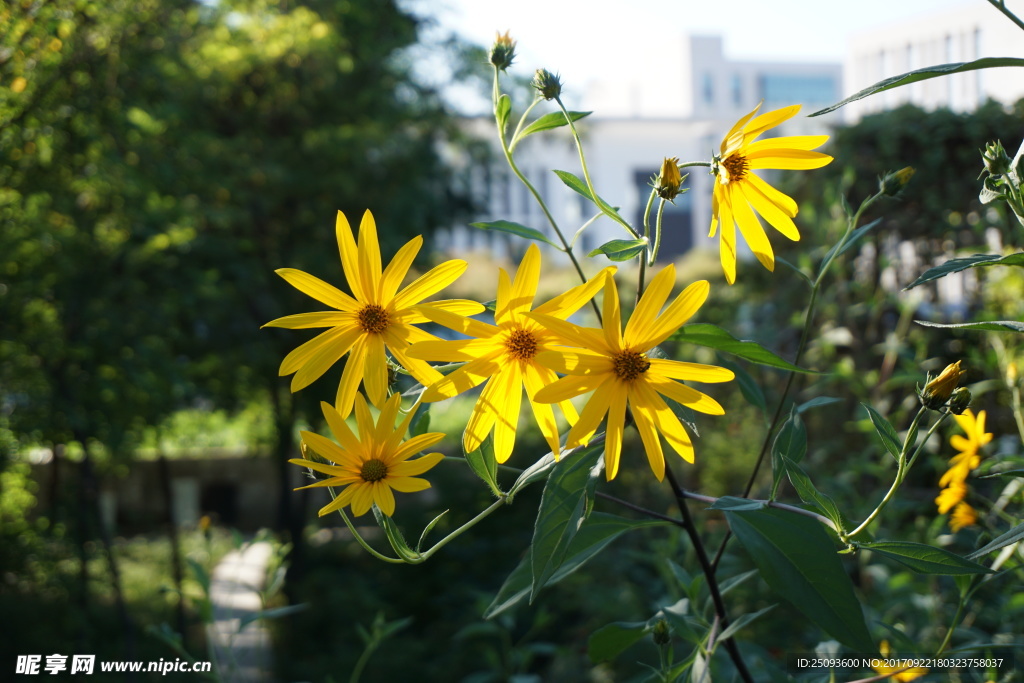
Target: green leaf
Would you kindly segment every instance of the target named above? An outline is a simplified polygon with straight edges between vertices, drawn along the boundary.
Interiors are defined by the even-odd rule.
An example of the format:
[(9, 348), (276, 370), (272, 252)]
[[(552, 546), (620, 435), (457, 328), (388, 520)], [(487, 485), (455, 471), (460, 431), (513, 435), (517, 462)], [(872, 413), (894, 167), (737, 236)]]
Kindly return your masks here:
[(571, 189), (580, 194), (594, 203), (605, 212), (612, 214), (625, 225), (625, 220), (619, 215), (615, 208), (599, 196), (592, 195), (584, 180), (572, 173), (566, 171), (554, 170), (552, 171)]
[(1012, 469), (991, 473), (978, 477), (982, 479), (988, 478), (1005, 477), (1024, 477), (1024, 469)]
[[(532, 134), (560, 127), (567, 125), (568, 121), (562, 112), (552, 112), (540, 117), (528, 125), (519, 135), (517, 141), (522, 139)], [(577, 121), (591, 114), (592, 112), (569, 111), (568, 113), (573, 122)]]
[(765, 348), (757, 342), (738, 340), (725, 330), (715, 325), (704, 323), (696, 323), (684, 326), (670, 337), (671, 340), (685, 342), (719, 350), (758, 364), (794, 372), (813, 373), (790, 363)]
[(270, 609), (248, 614), (241, 617), (236, 632), (240, 633), (251, 623), (262, 620), (270, 620), (279, 618), (293, 614), (307, 609), (308, 604), (304, 603), (291, 605)]
[(695, 644), (701, 642), (704, 634), (710, 626), (697, 616), (689, 613), (692, 599), (688, 598), (683, 598), (672, 605), (664, 607), (647, 622), (653, 626), (660, 619), (665, 619), (669, 624), (676, 635), (689, 642)]
[(1018, 525), (994, 539), (990, 543), (968, 555), (967, 558), (972, 560), (976, 559), (993, 551), (1019, 541), (1024, 540), (1024, 523)]
[(752, 511), (765, 509), (767, 506), (764, 501), (753, 500), (731, 496), (722, 496), (706, 509), (712, 510), (733, 511)]
[[(842, 255), (851, 248), (863, 237), (871, 230), (881, 223), (881, 219), (877, 219), (853, 231), (844, 243), (836, 256)], [(837, 243), (827, 252), (822, 261), (822, 265), (831, 259), (839, 244)]]
[(466, 460), (470, 467), (491, 489), (496, 496), (504, 495), (497, 483), (497, 464), (494, 452), (492, 435), (488, 434), (481, 444), (479, 448), (465, 455)]
[(419, 408), (419, 414), (414, 417), (410, 431), (410, 438), (421, 435), (429, 431), (430, 419), (430, 413), (429, 404), (425, 404)]
[(944, 324), (934, 323), (926, 321), (916, 320), (917, 324), (928, 327), (948, 329), (957, 329), (983, 331), (993, 331), (1000, 332), (1011, 331), (1020, 333), (1024, 332), (1024, 323), (1017, 321), (998, 321), (967, 323), (953, 324)]
[(745, 368), (738, 364), (724, 359), (718, 359), (717, 364), (728, 369), (733, 371), (736, 376), (736, 380), (742, 394), (747, 402), (761, 410), (762, 414), (766, 414), (767, 410), (767, 403), (763, 392), (760, 387), (750, 374)]
[(471, 223), (471, 227), (486, 230), (494, 230), (516, 235), (524, 238), (543, 242), (561, 250), (562, 248), (546, 237), (544, 234), (537, 230), (514, 222), (503, 220)]
[(423, 544), (429, 533), (450, 510), (445, 510), (426, 525), (421, 535), (417, 545), (417, 552), (421, 552)]
[(794, 463), (803, 459), (807, 450), (807, 437), (806, 430), (794, 405), (789, 416), (779, 431), (771, 447), (773, 478), (770, 499), (774, 500), (783, 476), (787, 473), (786, 458)]
[(1012, 58), (984, 58), (970, 62), (945, 64), (927, 67), (896, 76), (890, 77), (878, 82), (831, 106), (808, 115), (812, 117), (826, 114), (838, 109), (847, 104), (884, 91), (905, 85), (951, 74), (996, 67), (1024, 67), (1024, 59)]
[(592, 663), (612, 660), (624, 651), (644, 637), (651, 629), (647, 622), (614, 622), (600, 628), (593, 633), (588, 640), (588, 655)]
[(194, 578), (200, 585), (205, 595), (209, 595), (210, 585), (210, 577), (205, 567), (199, 562), (192, 558), (187, 558), (187, 562), (192, 572)]
[(744, 614), (732, 621), (728, 627), (718, 636), (718, 641), (723, 641), (735, 635), (740, 630), (759, 617), (774, 609), (776, 605), (772, 605), (753, 613)]
[(1007, 265), (1024, 267), (1024, 251), (1004, 256), (978, 254), (959, 258), (951, 259), (940, 265), (930, 269), (906, 287), (904, 291), (911, 289), (920, 285), (943, 277), (949, 274), (963, 271), (971, 268), (996, 265)]
[(496, 122), (503, 137), (507, 127), (508, 118), (511, 110), (511, 98), (506, 94), (502, 94), (499, 98), (495, 106), (495, 114)]
[(868, 404), (862, 403), (868, 413), (868, 416), (880, 437), (884, 446), (894, 459), (899, 460), (902, 449), (902, 444), (896, 431), (885, 417), (884, 417)]
[(407, 561), (411, 561), (419, 559), (419, 553), (413, 550), (406, 541), (401, 531), (392, 518), (382, 513), (375, 504), (372, 509), (377, 522), (384, 530), (389, 542), (393, 549), (400, 558)]
[(570, 543), (589, 514), (597, 481), (603, 473), (603, 447), (592, 446), (571, 458), (564, 458), (556, 464), (547, 480), (538, 511), (530, 552), (532, 573), (531, 602), (566, 558)]
[[(549, 476), (551, 469), (555, 466), (556, 461), (552, 453), (548, 453), (522, 472), (508, 492), (508, 496), (512, 498), (521, 490), (530, 484), (543, 479)], [(571, 457), (576, 451), (572, 453), (563, 453), (561, 457)]]
[(796, 407), (797, 414), (802, 414), (807, 411), (817, 407), (834, 404), (842, 401), (842, 399), (833, 397), (815, 397)]
[(916, 572), (924, 574), (954, 575), (990, 573), (990, 570), (983, 566), (944, 549), (923, 544), (904, 541), (877, 541), (858, 544), (860, 548), (864, 548), (894, 560)]
[(783, 510), (767, 508), (753, 511), (730, 510), (726, 513), (730, 526), (767, 583), (784, 598), (791, 602), (814, 623), (856, 652), (876, 652), (875, 647), (868, 632), (860, 605), (854, 594), (852, 585), (826, 532), (819, 523), (807, 517)]
[(783, 457), (787, 474), (799, 496), (804, 502), (814, 506), (834, 523), (838, 529), (843, 529), (843, 522), (841, 514), (834, 500), (826, 494), (821, 493), (814, 485), (810, 478), (799, 465)]
[(644, 239), (632, 240), (628, 240), (614, 239), (596, 248), (587, 255), (593, 257), (603, 254), (610, 260), (618, 262), (628, 261), (640, 254), (647, 248), (648, 241)]
[[(665, 524), (662, 520), (633, 520), (607, 513), (594, 512), (585, 521), (571, 542), (565, 560), (545, 585), (553, 585), (580, 568), (584, 564), (622, 534), (630, 530)], [(532, 577), (530, 556), (528, 552), (517, 566), (510, 574), (485, 612), (484, 618), (490, 619), (510, 609), (530, 595)]]
[(801, 268), (785, 259), (775, 255), (775, 262), (785, 266), (803, 279), (807, 284), (813, 286), (813, 281), (810, 276), (801, 269)]

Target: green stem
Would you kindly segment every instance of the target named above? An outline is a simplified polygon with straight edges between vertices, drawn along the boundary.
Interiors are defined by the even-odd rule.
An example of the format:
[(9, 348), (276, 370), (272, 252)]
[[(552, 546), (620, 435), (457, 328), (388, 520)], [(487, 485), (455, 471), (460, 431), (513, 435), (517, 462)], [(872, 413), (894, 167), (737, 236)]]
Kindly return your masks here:
[(662, 235), (662, 221), (664, 209), (668, 200), (662, 199), (659, 205), (656, 221), (655, 238), (654, 245), (651, 253), (650, 262), (650, 266), (653, 267), (657, 258), (660, 247)]
[[(643, 215), (644, 237), (649, 243), (650, 237), (650, 214), (656, 194), (656, 190), (652, 190), (649, 196)], [(638, 281), (636, 293), (635, 305), (638, 305), (643, 293), (647, 259), (640, 257)]]
[[(345, 513), (343, 508), (339, 508), (338, 512), (355, 539), (362, 548), (378, 559), (393, 564), (403, 564), (406, 562), (399, 558), (395, 558), (389, 557), (380, 553), (370, 546), (361, 536), (351, 521)], [(333, 487), (327, 487), (333, 500), (336, 496)]]
[(559, 97), (555, 97), (555, 101), (566, 118), (576, 144), (585, 182), (595, 204), (610, 218), (621, 225), (636, 239), (640, 238), (640, 234), (598, 196), (591, 179), (584, 155), (582, 143), (571, 116)]
[(679, 164), (678, 165), (679, 168), (697, 167), (706, 167), (710, 168), (713, 164), (711, 162), (703, 161), (695, 161), (691, 162), (687, 162)]
[[(540, 194), (520, 170), (515, 162), (503, 132), (498, 125), (498, 136), (504, 156), (512, 171), (528, 190), (540, 207), (550, 225), (563, 246), (563, 250), (568, 256), (582, 282), (586, 284), (588, 280), (572, 249)], [(499, 79), (499, 70), (495, 67), (493, 86), (493, 100), (496, 112), (500, 94), (498, 85)], [(595, 300), (591, 299), (590, 304), (593, 308), (599, 322), (603, 322), (600, 309)]]
[(990, 4), (996, 8), (1016, 24), (1019, 28), (1024, 29), (1024, 22), (1005, 6), (1005, 0), (988, 0)]
[(506, 504), (508, 500), (507, 496), (502, 496), (488, 507), (471, 520), (452, 532), (426, 551), (420, 554), (417, 564), (425, 561), (448, 543), (462, 534), (490, 515), (496, 510)]
[(959, 600), (956, 612), (943, 640), (935, 654), (936, 657), (940, 656), (948, 646), (956, 627), (961, 619), (966, 602), (966, 601), (962, 595)]
[(378, 645), (378, 641), (374, 640), (366, 644), (366, 645), (355, 665), (349, 680), (349, 683), (358, 683), (361, 676), (362, 672), (373, 653), (376, 649)]
[(510, 154), (514, 151), (520, 140), (519, 135), (528, 116), (532, 111), (543, 99), (538, 96), (523, 113), (513, 133), (509, 147)]

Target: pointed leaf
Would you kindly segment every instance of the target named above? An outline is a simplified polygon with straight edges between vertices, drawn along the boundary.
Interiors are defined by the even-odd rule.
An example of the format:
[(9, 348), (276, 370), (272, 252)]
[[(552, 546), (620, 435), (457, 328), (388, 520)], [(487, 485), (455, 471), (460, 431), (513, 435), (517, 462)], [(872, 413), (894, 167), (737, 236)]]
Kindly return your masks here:
[(603, 448), (591, 446), (572, 458), (563, 458), (553, 469), (546, 483), (538, 511), (530, 552), (532, 575), (531, 602), (565, 559), (571, 542), (588, 514), (598, 477), (603, 474)]
[(504, 495), (497, 483), (497, 464), (494, 452), (492, 435), (488, 434), (481, 444), (479, 448), (465, 455), (466, 460), (473, 472), (489, 485), (493, 493), (497, 496)]
[(887, 451), (891, 454), (893, 458), (899, 461), (902, 445), (896, 431), (885, 417), (884, 417), (868, 404), (862, 403), (868, 413), (870, 419)]
[(614, 622), (595, 630), (588, 640), (588, 655), (592, 663), (612, 660), (624, 651), (644, 637), (651, 630), (647, 622)]
[(648, 244), (647, 240), (643, 239), (633, 240), (627, 240), (615, 239), (604, 244), (591, 251), (588, 256), (593, 257), (603, 254), (610, 260), (617, 262), (621, 262), (630, 260), (644, 252)]
[[(524, 129), (520, 133), (517, 141), (522, 139), (532, 134), (560, 127), (567, 125), (568, 121), (563, 113), (559, 111), (550, 113), (540, 117), (531, 123)], [(568, 111), (569, 115), (573, 122), (577, 121), (591, 114), (591, 112)]]
[(745, 614), (731, 621), (730, 625), (718, 635), (718, 641), (723, 641), (735, 635), (740, 630), (750, 623), (773, 609), (777, 605), (773, 604), (756, 612)]
[[(858, 228), (852, 232), (839, 250), (837, 256), (841, 255), (851, 248), (863, 237), (874, 228), (881, 223), (881, 219), (877, 219)], [(837, 242), (826, 254), (822, 260), (823, 265), (831, 259), (839, 244)]]
[(894, 560), (918, 573), (946, 575), (979, 574), (990, 573), (990, 569), (942, 548), (906, 541), (877, 541), (858, 544), (859, 546)]
[(807, 401), (796, 408), (797, 413), (802, 414), (807, 411), (817, 407), (834, 404), (842, 401), (842, 399), (833, 397), (817, 397)]
[(767, 583), (780, 595), (791, 602), (813, 622), (832, 636), (858, 653), (876, 651), (865, 624), (861, 607), (854, 594), (852, 584), (827, 534), (820, 524), (807, 517), (783, 510), (769, 508), (753, 511), (726, 511), (730, 526)]
[(733, 371), (736, 377), (736, 381), (745, 400), (753, 406), (759, 408), (764, 416), (767, 411), (767, 403), (763, 392), (760, 387), (748, 371), (739, 364), (726, 360), (720, 357), (715, 363), (719, 365)]
[(500, 133), (504, 136), (507, 126), (508, 119), (511, 109), (511, 98), (506, 94), (502, 94), (499, 98), (495, 106), (495, 117)]
[(241, 633), (249, 624), (261, 620), (270, 620), (279, 618), (302, 611), (308, 608), (308, 603), (299, 603), (299, 604), (284, 606), (247, 614), (241, 617), (237, 629), (237, 633)]
[(970, 62), (945, 64), (927, 67), (896, 76), (890, 77), (878, 82), (831, 106), (808, 115), (814, 117), (832, 112), (851, 102), (856, 101), (877, 93), (905, 85), (951, 74), (996, 67), (1024, 67), (1024, 59), (1012, 58), (984, 58)]
[(450, 510), (445, 510), (426, 525), (421, 535), (417, 545), (417, 552), (421, 552), (423, 544), (430, 532), (449, 511)]
[(1024, 523), (1018, 525), (994, 539), (990, 543), (968, 555), (967, 558), (972, 560), (983, 556), (993, 551), (1019, 541), (1024, 540)]
[(621, 223), (626, 224), (614, 207), (599, 196), (592, 195), (584, 180), (573, 174), (567, 171), (553, 170), (554, 173), (570, 188), (590, 200), (607, 213), (613, 214)]
[(1017, 321), (997, 321), (951, 324), (942, 324), (919, 320), (914, 320), (918, 324), (928, 327), (948, 329), (957, 329), (981, 331), (993, 331), (1000, 332), (1011, 331), (1020, 333), (1024, 333), (1024, 323)]
[(689, 343), (716, 349), (758, 364), (794, 372), (813, 373), (790, 363), (767, 349), (757, 342), (738, 340), (725, 330), (715, 325), (704, 323), (695, 323), (684, 326), (670, 337), (671, 340)]
[(1024, 251), (1004, 256), (979, 254), (949, 260), (938, 266), (931, 268), (904, 289), (904, 291), (911, 289), (920, 285), (940, 278), (952, 273), (960, 272), (971, 268), (998, 265), (1008, 265), (1020, 267), (1024, 267)]
[(562, 248), (546, 237), (544, 234), (537, 230), (514, 222), (503, 220), (470, 223), (471, 227), (473, 227), (484, 230), (494, 230), (511, 234), (528, 239), (543, 242), (561, 250)]

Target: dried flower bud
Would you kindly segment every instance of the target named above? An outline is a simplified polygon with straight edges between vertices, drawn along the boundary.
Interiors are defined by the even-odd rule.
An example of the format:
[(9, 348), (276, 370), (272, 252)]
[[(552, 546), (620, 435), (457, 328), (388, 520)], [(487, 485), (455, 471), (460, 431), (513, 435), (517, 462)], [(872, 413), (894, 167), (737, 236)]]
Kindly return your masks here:
[(960, 368), (961, 360), (949, 365), (936, 377), (928, 381), (919, 395), (922, 405), (933, 410), (937, 410), (943, 406), (952, 394), (960, 379), (966, 372)]
[(1002, 175), (1008, 172), (1011, 166), (1011, 160), (1002, 145), (1000, 141), (998, 141), (988, 143), (982, 153), (985, 169), (989, 174), (996, 175)]
[(688, 175), (681, 175), (678, 163), (678, 158), (674, 157), (664, 159), (659, 175), (655, 179), (652, 185), (660, 198), (671, 201), (677, 196), (687, 190), (681, 189), (682, 182)]
[(906, 167), (894, 172), (890, 172), (880, 179), (879, 187), (881, 192), (888, 196), (895, 196), (910, 180), (916, 171), (911, 167)]
[(507, 30), (504, 34), (496, 33), (496, 38), (491, 50), (489, 60), (492, 65), (498, 69), (505, 71), (512, 64), (515, 57), (515, 52), (516, 42), (511, 38)]
[(532, 83), (533, 87), (540, 92), (544, 99), (551, 100), (560, 96), (562, 85), (558, 76), (545, 69), (538, 69), (535, 73)]
[(656, 645), (661, 646), (669, 644), (671, 640), (671, 632), (667, 621), (663, 619), (660, 619), (655, 625), (652, 634), (653, 639)]
[(969, 407), (972, 397), (970, 390), (965, 387), (957, 387), (950, 396), (948, 403), (949, 410), (955, 415), (960, 415)]

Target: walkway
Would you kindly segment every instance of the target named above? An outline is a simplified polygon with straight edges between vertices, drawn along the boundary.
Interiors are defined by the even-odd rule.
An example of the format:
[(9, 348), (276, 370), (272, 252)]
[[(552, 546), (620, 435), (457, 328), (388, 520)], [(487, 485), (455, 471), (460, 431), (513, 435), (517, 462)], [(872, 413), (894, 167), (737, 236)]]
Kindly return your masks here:
[(262, 620), (252, 620), (240, 630), (240, 625), (263, 609), (260, 592), (265, 586), (267, 566), (272, 554), (271, 544), (259, 541), (228, 553), (214, 569), (211, 579), (210, 594), (214, 622), (207, 628), (207, 636), (213, 646), (222, 681), (226, 683), (263, 682), (272, 681), (272, 652), (269, 634)]

